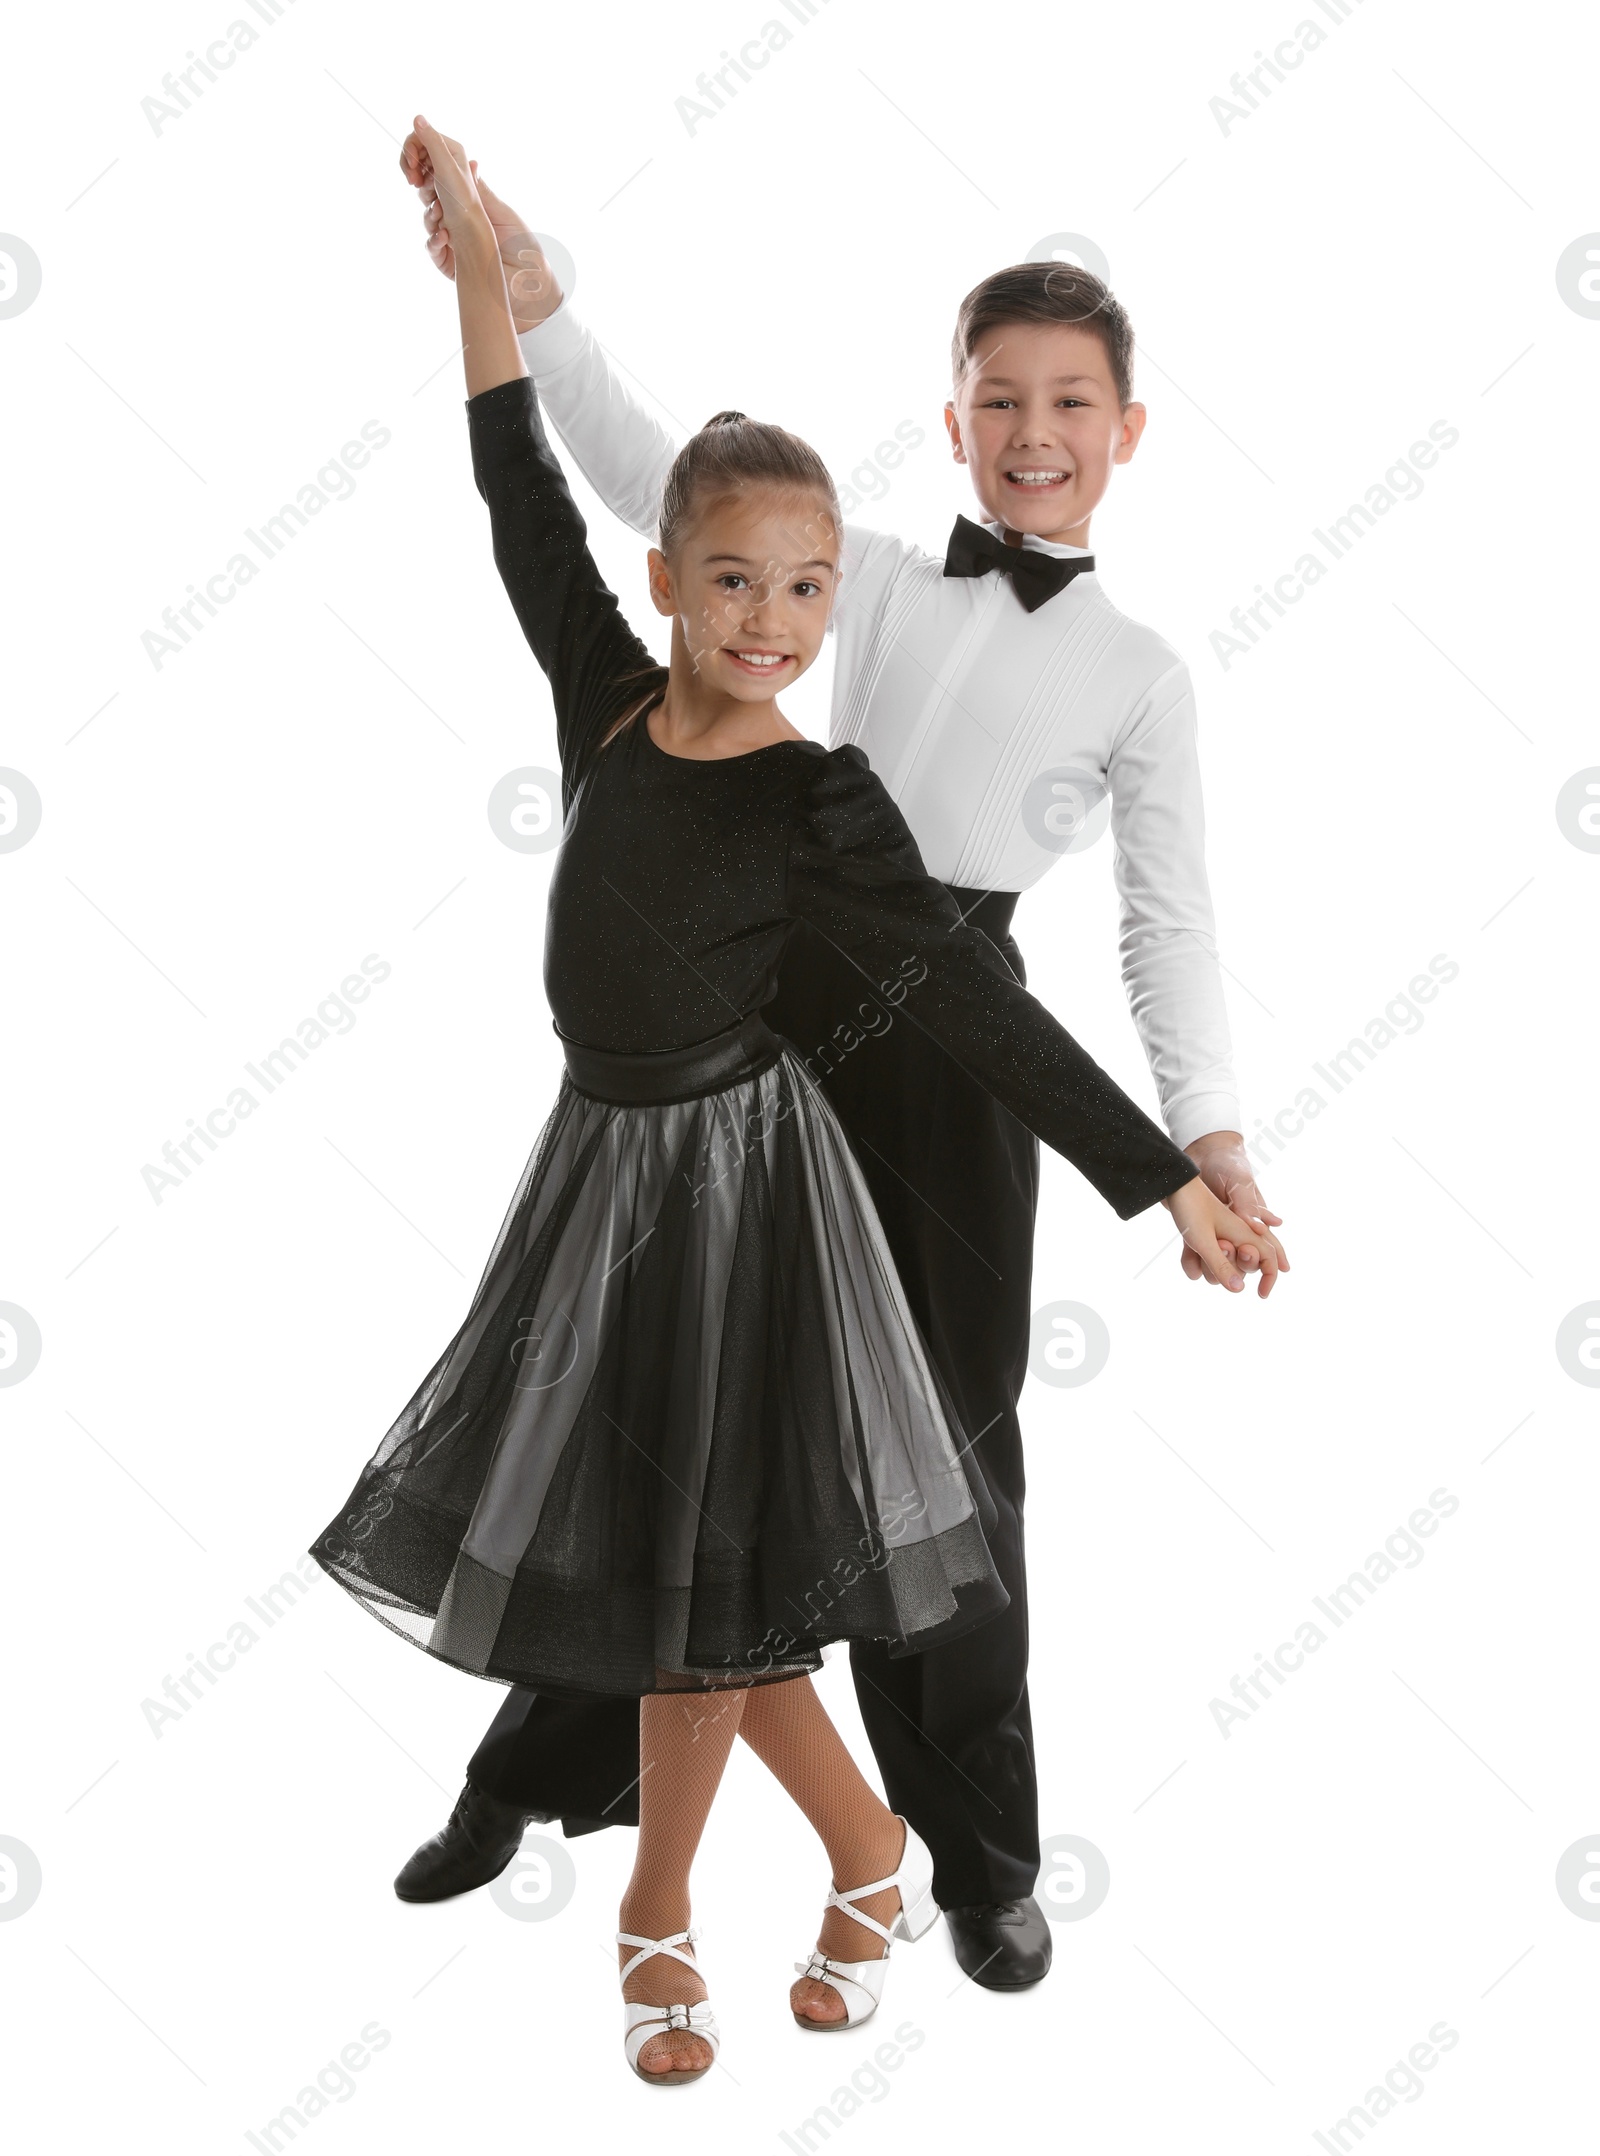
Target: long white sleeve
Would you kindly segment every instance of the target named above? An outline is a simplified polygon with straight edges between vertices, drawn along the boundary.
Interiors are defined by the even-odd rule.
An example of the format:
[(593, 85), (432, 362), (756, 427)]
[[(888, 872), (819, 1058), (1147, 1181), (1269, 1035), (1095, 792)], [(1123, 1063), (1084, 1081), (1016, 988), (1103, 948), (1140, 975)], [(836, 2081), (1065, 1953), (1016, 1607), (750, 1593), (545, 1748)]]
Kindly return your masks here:
[(1211, 1130), (1242, 1128), (1204, 854), (1204, 825), (1193, 691), (1186, 665), (1178, 664), (1152, 684), (1133, 711), (1113, 747), (1108, 769), (1120, 910), (1120, 951), (1123, 980), (1170, 1134), (1180, 1147)]
[(653, 539), (657, 530), (662, 487), (680, 444), (629, 392), (597, 338), (574, 313), (570, 302), (564, 302), (552, 316), (521, 335), (520, 343), (544, 413), (588, 483), (618, 518), (638, 532)]

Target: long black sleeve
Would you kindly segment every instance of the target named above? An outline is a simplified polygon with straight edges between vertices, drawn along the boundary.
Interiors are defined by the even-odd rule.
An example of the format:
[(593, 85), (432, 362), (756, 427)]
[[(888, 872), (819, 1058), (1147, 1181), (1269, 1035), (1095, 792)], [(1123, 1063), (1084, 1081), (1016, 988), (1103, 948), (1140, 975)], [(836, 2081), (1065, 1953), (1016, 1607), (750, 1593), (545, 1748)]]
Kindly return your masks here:
[(1021, 985), (987, 937), (966, 925), (946, 888), (928, 876), (903, 817), (858, 748), (829, 752), (809, 793), (804, 818), (789, 850), (785, 903), (791, 916), (809, 921), (885, 993), (888, 984), (905, 985), (901, 1010), (936, 1039), (971, 1076), (1048, 1145), (1071, 1161), (1123, 1218), (1130, 1218), (1194, 1178), (1194, 1165)]
[(620, 712), (665, 682), (666, 671), (629, 627), (587, 547), (586, 526), (546, 437), (532, 381), (521, 377), (484, 392), (466, 402), (475, 480), (490, 512), (494, 558), (526, 639), (550, 681), (555, 708), (564, 793), (569, 806), (589, 757)]

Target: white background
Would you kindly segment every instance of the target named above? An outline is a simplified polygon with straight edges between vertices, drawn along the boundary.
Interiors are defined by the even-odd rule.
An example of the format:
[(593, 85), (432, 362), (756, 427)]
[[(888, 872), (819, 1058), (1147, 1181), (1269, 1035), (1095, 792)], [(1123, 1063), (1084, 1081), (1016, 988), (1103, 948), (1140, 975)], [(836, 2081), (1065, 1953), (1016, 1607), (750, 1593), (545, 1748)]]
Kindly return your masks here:
[[(389, 2041), (294, 2141), (320, 2151), (546, 2146), (777, 2149), (907, 2021), (923, 2038), (831, 2131), (826, 2146), (1002, 2145), (1026, 2131), (1098, 2151), (1307, 2148), (1441, 2020), (1459, 2040), (1369, 2132), (1383, 2150), (1582, 2146), (1600, 1933), (1557, 1897), (1557, 1859), (1600, 1827), (1593, 1673), (1596, 1395), (1557, 1362), (1557, 1325), (1600, 1292), (1591, 1219), (1595, 857), (1557, 826), (1558, 790), (1600, 759), (1592, 679), (1597, 323), (1557, 292), (1557, 257), (1600, 224), (1593, 160), (1594, 35), (1575, 11), (1364, 2), (1335, 30), (1308, 0), (1223, 8), (920, 10), (833, 0), (692, 136), (674, 102), (781, 9), (774, 0), (572, 9), (301, 0), (158, 133), (140, 105), (246, 5), (34, 10), (9, 36), (3, 226), (40, 258), (41, 296), (0, 328), (6, 421), (6, 764), (42, 796), (38, 835), (2, 858), (10, 1035), (1, 1293), (41, 1330), (38, 1368), (5, 1394), (7, 1726), (0, 1828), (43, 1866), (40, 1898), (0, 1931), (8, 2104), (59, 2147), (238, 2149), (374, 2021)], [(1460, 969), (1429, 1009), (1262, 1169), (1295, 1269), (1265, 1307), (1183, 1282), (1159, 1211), (1125, 1227), (1049, 1159), (1034, 1300), (1087, 1302), (1110, 1327), (1111, 1361), (1090, 1386), (1026, 1392), (1041, 1827), (1103, 1850), (1112, 1891), (1087, 1921), (1055, 1899), (1055, 1974), (1019, 1998), (963, 1985), (943, 1931), (896, 1953), (880, 2023), (822, 2048), (792, 2028), (784, 1994), (825, 1888), (821, 1851), (751, 1755), (736, 1752), (695, 1878), (726, 2071), (665, 2098), (625, 2074), (610, 1937), (631, 1834), (575, 1842), (577, 1893), (547, 1921), (515, 1921), (487, 1896), (405, 1909), (390, 1877), (446, 1812), (499, 1692), (410, 1651), (321, 1580), (268, 1630), (245, 1604), (294, 1567), (458, 1319), (559, 1076), (539, 970), (550, 859), (500, 845), (484, 804), (507, 770), (555, 761), (548, 699), (495, 578), (467, 459), (452, 296), (427, 262), (396, 147), (419, 103), (578, 264), (578, 304), (664, 412), (688, 426), (732, 403), (805, 432), (844, 478), (907, 418), (928, 437), (863, 516), (937, 545), (968, 498), (938, 429), (954, 305), (976, 278), (1063, 230), (1094, 239), (1138, 328), (1149, 431), (1093, 532), (1106, 589), (1190, 658), (1200, 698), (1213, 880), (1248, 1127), (1275, 1115), (1440, 952)], [(1027, 895), (1017, 923), (1036, 989), (1141, 1099), (1153, 1097), (1117, 977), (1108, 841)], [(1208, 639), (1439, 420), (1460, 442), (1269, 635), (1224, 670)], [(140, 639), (371, 420), (392, 435), (358, 481), (159, 669)], [(141, 1174), (371, 952), (393, 969), (356, 1016), (157, 1204)], [(1209, 1706), (1439, 1488), (1459, 1509), (1298, 1674), (1224, 1737)], [(1326, 42), (1225, 133), (1209, 102), (1308, 17)], [(152, 1731), (144, 1703), (244, 1617), (257, 1640), (185, 1713)], [(645, 631), (641, 543), (596, 513), (595, 546)], [(824, 1693), (866, 1758), (842, 1657)], [(820, 732), (826, 684), (810, 682), (795, 711)]]

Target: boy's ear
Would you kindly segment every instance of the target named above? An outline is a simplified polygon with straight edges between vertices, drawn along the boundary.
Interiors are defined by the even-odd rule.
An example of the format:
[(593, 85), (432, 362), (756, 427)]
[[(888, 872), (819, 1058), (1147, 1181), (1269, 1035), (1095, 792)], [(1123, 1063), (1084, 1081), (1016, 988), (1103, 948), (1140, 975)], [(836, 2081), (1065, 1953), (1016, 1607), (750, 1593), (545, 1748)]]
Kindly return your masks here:
[(1122, 434), (1113, 459), (1114, 463), (1125, 463), (1131, 459), (1141, 439), (1147, 419), (1147, 408), (1141, 403), (1133, 402), (1124, 409)]
[(944, 419), (952, 447), (953, 460), (961, 465), (967, 462), (961, 435), (960, 425), (953, 401), (947, 400), (944, 410)]
[(671, 616), (677, 611), (670, 569), (660, 549), (652, 546), (648, 555), (648, 579), (651, 598), (657, 612), (664, 616)]

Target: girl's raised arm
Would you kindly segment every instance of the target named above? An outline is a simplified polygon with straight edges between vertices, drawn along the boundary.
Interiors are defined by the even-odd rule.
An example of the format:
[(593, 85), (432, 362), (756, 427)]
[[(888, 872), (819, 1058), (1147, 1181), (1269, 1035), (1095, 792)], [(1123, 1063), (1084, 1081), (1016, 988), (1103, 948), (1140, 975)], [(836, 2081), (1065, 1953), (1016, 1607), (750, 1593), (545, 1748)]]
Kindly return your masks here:
[(478, 191), (470, 163), (460, 143), (439, 134), (419, 114), (414, 127), (431, 163), (430, 178), (450, 225), (456, 257), (455, 279), (468, 395), (473, 396), (527, 374), (512, 316), (496, 236)]
[(519, 376), (472, 397), (467, 405), (475, 478), (490, 512), (495, 562), (527, 640), (551, 684), (562, 770), (564, 806), (569, 806), (590, 758), (622, 712), (665, 684), (666, 672), (628, 625), (587, 547), (585, 523), (545, 435), (532, 382)]
[(628, 627), (588, 548), (586, 527), (549, 443), (513, 327), (497, 242), (461, 145), (441, 136), (419, 117), (416, 129), (432, 160), (434, 184), (449, 207), (469, 401), (467, 407), (476, 482), (490, 512), (496, 563), (529, 645), (549, 678), (555, 709), (566, 806), (578, 786), (588, 759), (620, 713), (665, 681), (665, 671)]

